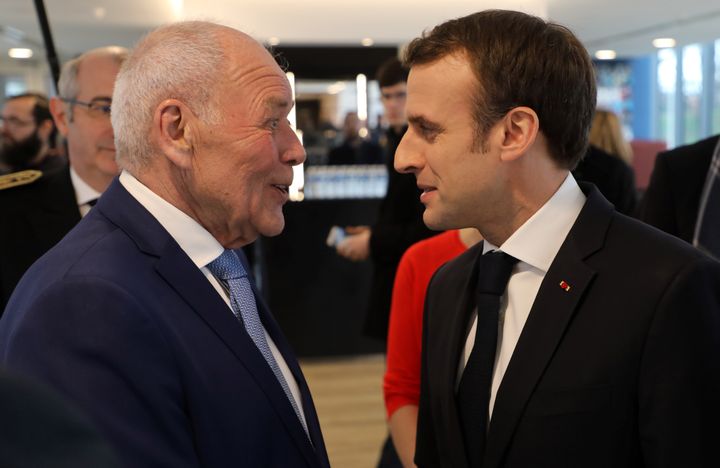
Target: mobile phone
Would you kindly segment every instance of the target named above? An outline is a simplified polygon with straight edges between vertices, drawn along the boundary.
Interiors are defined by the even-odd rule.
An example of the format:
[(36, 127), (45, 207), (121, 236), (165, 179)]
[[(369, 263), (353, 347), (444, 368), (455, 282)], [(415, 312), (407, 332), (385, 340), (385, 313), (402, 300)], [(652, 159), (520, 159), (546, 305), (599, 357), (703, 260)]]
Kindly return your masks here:
[(339, 226), (335, 225), (331, 227), (331, 228), (326, 239), (326, 243), (329, 247), (336, 248), (339, 243), (344, 240), (347, 235), (346, 231)]

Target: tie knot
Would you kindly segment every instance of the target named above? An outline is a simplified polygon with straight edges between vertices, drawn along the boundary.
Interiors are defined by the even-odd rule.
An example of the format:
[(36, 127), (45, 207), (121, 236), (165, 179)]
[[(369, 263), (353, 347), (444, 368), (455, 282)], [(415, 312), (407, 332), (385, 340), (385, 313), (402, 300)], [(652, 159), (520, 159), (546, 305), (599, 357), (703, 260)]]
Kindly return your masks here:
[(222, 254), (206, 266), (214, 274), (214, 276), (224, 281), (232, 279), (237, 279), (248, 275), (236, 253), (231, 250), (225, 250)]
[(501, 251), (491, 251), (479, 257), (477, 264), (478, 271), (477, 292), (479, 293), (492, 294), (500, 296), (504, 293), (514, 265), (519, 261), (517, 259)]

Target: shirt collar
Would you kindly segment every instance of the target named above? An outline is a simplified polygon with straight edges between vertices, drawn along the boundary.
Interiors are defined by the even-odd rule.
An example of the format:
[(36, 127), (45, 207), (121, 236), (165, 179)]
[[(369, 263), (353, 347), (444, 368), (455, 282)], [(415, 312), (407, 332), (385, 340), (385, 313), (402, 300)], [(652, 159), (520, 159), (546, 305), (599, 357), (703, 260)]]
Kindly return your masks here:
[(127, 171), (122, 171), (119, 181), (132, 196), (151, 213), (178, 244), (198, 268), (204, 267), (223, 253), (224, 248), (212, 235), (195, 220), (156, 194), (143, 184)]
[[(572, 175), (568, 174), (564, 181), (552, 197), (502, 244), (499, 249), (522, 262), (526, 263), (544, 272), (548, 270), (584, 205), (586, 198)], [(485, 241), (483, 247), (483, 254), (499, 248)]]
[(96, 191), (79, 176), (72, 166), (70, 166), (70, 174), (71, 180), (75, 193), (76, 199), (78, 206), (84, 205), (100, 197), (101, 193)]

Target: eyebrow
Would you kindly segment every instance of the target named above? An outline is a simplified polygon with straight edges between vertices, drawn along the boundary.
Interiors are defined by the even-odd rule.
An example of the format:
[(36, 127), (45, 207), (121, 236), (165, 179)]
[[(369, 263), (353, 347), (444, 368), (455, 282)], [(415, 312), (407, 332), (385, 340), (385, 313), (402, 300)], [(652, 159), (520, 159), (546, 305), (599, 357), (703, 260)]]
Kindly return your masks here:
[(295, 102), (279, 97), (273, 96), (266, 99), (264, 103), (266, 107), (271, 108), (283, 108), (291, 109)]
[(439, 124), (432, 121), (421, 115), (408, 115), (408, 120), (412, 125), (417, 126), (423, 126), (428, 127), (435, 130), (441, 130), (444, 128)]

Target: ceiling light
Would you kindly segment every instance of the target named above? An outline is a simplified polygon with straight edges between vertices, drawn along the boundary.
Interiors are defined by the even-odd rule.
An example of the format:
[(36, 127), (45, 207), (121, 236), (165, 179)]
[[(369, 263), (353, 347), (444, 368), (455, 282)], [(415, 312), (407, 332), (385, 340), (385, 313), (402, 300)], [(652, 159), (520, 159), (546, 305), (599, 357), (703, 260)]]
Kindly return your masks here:
[(273, 36), (273, 37), (268, 38), (267, 43), (271, 46), (275, 46), (279, 45), (280, 41), (281, 40), (277, 37)]
[(657, 38), (652, 41), (653, 46), (657, 48), (670, 48), (675, 47), (676, 43), (676, 40), (672, 38)]
[(32, 57), (33, 53), (32, 49), (26, 48), (12, 48), (8, 50), (8, 54), (11, 58), (22, 59), (28, 59)]
[(373, 39), (369, 38), (364, 38), (361, 40), (361, 44), (366, 47), (369, 47), (373, 45), (374, 43)]
[(105, 17), (106, 15), (106, 9), (102, 7), (96, 7), (94, 10), (94, 15), (97, 19), (101, 19)]
[(617, 56), (616, 52), (613, 50), (599, 50), (595, 52), (595, 57), (599, 60), (614, 60)]

